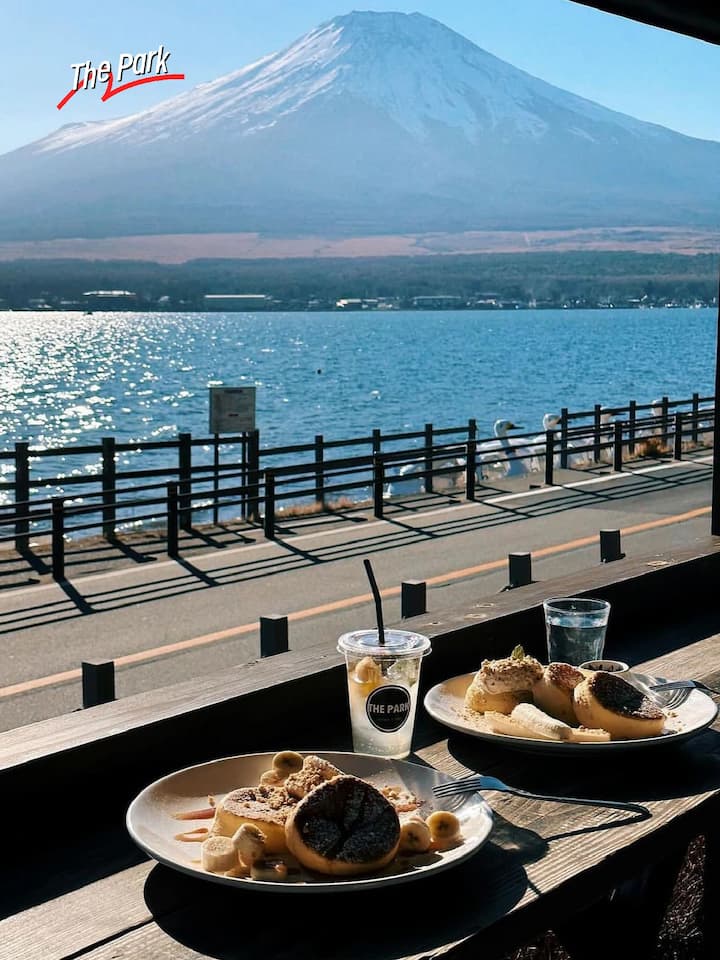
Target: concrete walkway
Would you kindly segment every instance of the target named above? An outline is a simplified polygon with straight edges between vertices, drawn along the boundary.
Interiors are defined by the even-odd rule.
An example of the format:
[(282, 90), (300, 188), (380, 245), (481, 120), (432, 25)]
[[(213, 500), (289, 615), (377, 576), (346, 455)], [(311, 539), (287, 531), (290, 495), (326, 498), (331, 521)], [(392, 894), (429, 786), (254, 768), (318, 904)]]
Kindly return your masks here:
[(23, 568), (18, 557), (5, 558), (13, 585), (0, 590), (0, 633), (4, 665), (0, 682), (0, 730), (77, 709), (81, 703), (79, 669), (82, 659), (115, 659), (119, 697), (257, 658), (259, 618), (273, 613), (290, 616), (290, 646), (295, 649), (316, 645), (331, 650), (339, 633), (373, 622), (374, 615), (362, 559), (370, 556), (384, 599), (387, 622), (400, 620), (399, 585), (405, 579), (428, 581), (428, 611), (458, 604), (481, 607), (507, 585), (507, 553), (532, 550), (534, 580), (544, 580), (599, 563), (598, 531), (603, 528), (624, 528), (623, 548), (628, 555), (646, 555), (688, 545), (709, 532), (711, 469), (708, 457), (692, 461), (646, 464), (630, 473), (578, 478), (576, 471), (557, 476), (571, 484), (529, 490), (528, 477), (502, 483), (471, 504), (456, 496), (424, 496), (391, 503), (382, 522), (361, 510), (342, 517), (281, 519), (278, 540), (267, 543), (256, 528), (226, 526), (183, 539), (179, 562), (164, 557), (164, 541), (146, 536), (118, 550), (101, 543), (75, 546), (67, 559), (67, 583), (55, 584), (43, 570)]

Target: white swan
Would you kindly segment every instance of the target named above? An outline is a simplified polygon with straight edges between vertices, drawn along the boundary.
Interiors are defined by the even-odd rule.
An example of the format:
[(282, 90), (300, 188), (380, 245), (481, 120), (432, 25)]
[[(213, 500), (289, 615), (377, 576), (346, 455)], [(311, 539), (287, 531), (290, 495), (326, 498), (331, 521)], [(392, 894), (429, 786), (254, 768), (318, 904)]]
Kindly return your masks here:
[[(561, 415), (546, 413), (543, 418), (543, 433), (537, 435), (532, 439), (530, 449), (536, 456), (530, 463), (533, 470), (545, 471), (546, 438), (546, 434), (550, 429), (555, 435), (553, 463), (554, 468), (562, 467), (561, 442)], [(588, 451), (571, 452), (573, 448), (587, 446), (591, 440), (567, 439), (567, 468), (577, 468), (587, 465), (590, 461), (591, 457)]]
[(697, 428), (698, 434), (698, 443), (705, 446), (712, 445), (713, 439), (714, 417), (715, 406), (698, 407), (698, 414), (709, 414), (711, 419), (706, 419), (698, 420)]
[(462, 457), (452, 457), (438, 463), (435, 469), (442, 470), (451, 470), (452, 472), (444, 473), (433, 478), (433, 488), (435, 492), (450, 492), (464, 487), (465, 483), (466, 463), (466, 459)]
[(651, 436), (659, 436), (663, 432), (660, 418), (663, 416), (663, 405), (661, 399), (656, 399), (652, 401), (650, 412), (650, 416), (658, 421), (656, 424), (643, 427), (635, 433), (636, 438), (643, 438)]
[(416, 460), (395, 469), (393, 477), (386, 486), (385, 491), (385, 496), (390, 497), (399, 495), (416, 494), (425, 492), (425, 476), (412, 476), (408, 477), (407, 475), (417, 473), (424, 469), (424, 460)]
[[(547, 413), (543, 416), (542, 426), (544, 432), (533, 437), (530, 443), (530, 450), (535, 455), (534, 459), (530, 462), (531, 469), (541, 471), (545, 469), (545, 458), (547, 442), (547, 431), (558, 432), (561, 419), (559, 415)], [(558, 451), (559, 443), (559, 437), (555, 437), (553, 463), (554, 467), (560, 467), (560, 455)]]
[[(494, 422), (494, 428), (495, 440), (486, 441), (478, 445), (478, 462), (477, 475), (479, 480), (485, 479), (489, 472), (498, 474), (505, 477), (520, 476), (525, 475), (530, 472), (532, 451), (526, 446), (516, 446), (511, 443), (507, 435), (509, 430), (523, 429), (509, 420), (501, 419)], [(529, 459), (513, 459), (517, 457), (526, 457)]]
[[(422, 476), (407, 476), (425, 470), (425, 459), (418, 459), (404, 465), (398, 469), (386, 486), (384, 493), (385, 497), (400, 495), (426, 493), (426, 478)], [(458, 456), (434, 464), (433, 469), (440, 470), (454, 468), (454, 472), (441, 474), (433, 477), (433, 491), (440, 493), (458, 489), (464, 484), (466, 461)]]
[(600, 462), (614, 462), (614, 447), (613, 443), (614, 437), (614, 431), (608, 429), (615, 421), (615, 417), (608, 412), (606, 408), (602, 408), (600, 418), (600, 428), (601, 426), (600, 440), (602, 444), (610, 442), (611, 446), (602, 446), (600, 450)]

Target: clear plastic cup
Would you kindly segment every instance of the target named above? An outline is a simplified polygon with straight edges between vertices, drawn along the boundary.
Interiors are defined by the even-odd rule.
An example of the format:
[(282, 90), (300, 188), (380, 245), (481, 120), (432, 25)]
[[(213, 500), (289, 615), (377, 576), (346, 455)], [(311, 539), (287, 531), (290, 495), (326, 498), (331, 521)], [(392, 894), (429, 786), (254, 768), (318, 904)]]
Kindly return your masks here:
[(401, 760), (410, 754), (417, 704), (419, 680), (422, 659), (431, 649), (429, 637), (414, 632), (387, 628), (384, 632), (384, 644), (378, 643), (378, 629), (359, 630), (343, 634), (338, 640), (337, 648), (346, 658), (349, 704), (354, 752)]
[(604, 600), (567, 597), (547, 599), (544, 603), (548, 656), (548, 662), (563, 662), (578, 666), (585, 662), (602, 658), (610, 609), (610, 603)]

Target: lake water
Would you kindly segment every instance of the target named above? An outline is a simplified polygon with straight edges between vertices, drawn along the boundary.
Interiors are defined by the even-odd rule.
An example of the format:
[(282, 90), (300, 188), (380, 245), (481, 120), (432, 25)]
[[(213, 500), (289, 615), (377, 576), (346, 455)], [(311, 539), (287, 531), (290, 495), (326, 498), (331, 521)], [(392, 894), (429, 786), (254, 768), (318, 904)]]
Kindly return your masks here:
[[(714, 309), (491, 311), (211, 314), (0, 312), (0, 449), (9, 449), (19, 439), (41, 447), (97, 442), (109, 434), (121, 441), (174, 438), (180, 430), (208, 437), (208, 384), (257, 385), (257, 419), (262, 446), (308, 442), (319, 432), (329, 439), (365, 435), (377, 427), (385, 432), (421, 429), (427, 421), (439, 427), (460, 425), (475, 416), (480, 436), (490, 436), (495, 419), (506, 418), (540, 432), (544, 413), (626, 403), (631, 399), (646, 403), (664, 394), (676, 398), (713, 393), (716, 314)], [(95, 469), (69, 460), (68, 471)]]

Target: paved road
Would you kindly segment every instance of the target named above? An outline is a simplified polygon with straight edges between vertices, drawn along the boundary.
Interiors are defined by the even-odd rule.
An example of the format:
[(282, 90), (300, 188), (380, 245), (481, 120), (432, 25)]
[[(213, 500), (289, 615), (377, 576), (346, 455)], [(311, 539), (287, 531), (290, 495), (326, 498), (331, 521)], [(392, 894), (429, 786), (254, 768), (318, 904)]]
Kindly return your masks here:
[(387, 623), (399, 620), (399, 582), (408, 579), (428, 580), (428, 611), (460, 604), (481, 604), (507, 584), (507, 553), (532, 550), (534, 579), (546, 580), (599, 563), (598, 531), (603, 528), (624, 528), (623, 548), (628, 555), (646, 555), (688, 545), (709, 533), (711, 469), (707, 459), (693, 462), (669, 463), (627, 474), (601, 476), (566, 486), (491, 495), (478, 504), (438, 497), (434, 508), (425, 500), (392, 506), (386, 521), (358, 514), (353, 520), (299, 521), (283, 539), (209, 551), (178, 562), (161, 559), (80, 577), (62, 586), (52, 583), (7, 590), (0, 594), (0, 636), (3, 669), (0, 681), (0, 730), (75, 710), (80, 704), (79, 664), (85, 659), (107, 658), (116, 660), (118, 697), (158, 687), (253, 659), (258, 655), (258, 618), (270, 614), (290, 615), (290, 647), (296, 649), (317, 645), (331, 650), (340, 632), (374, 622), (362, 557), (370, 557), (384, 597)]

